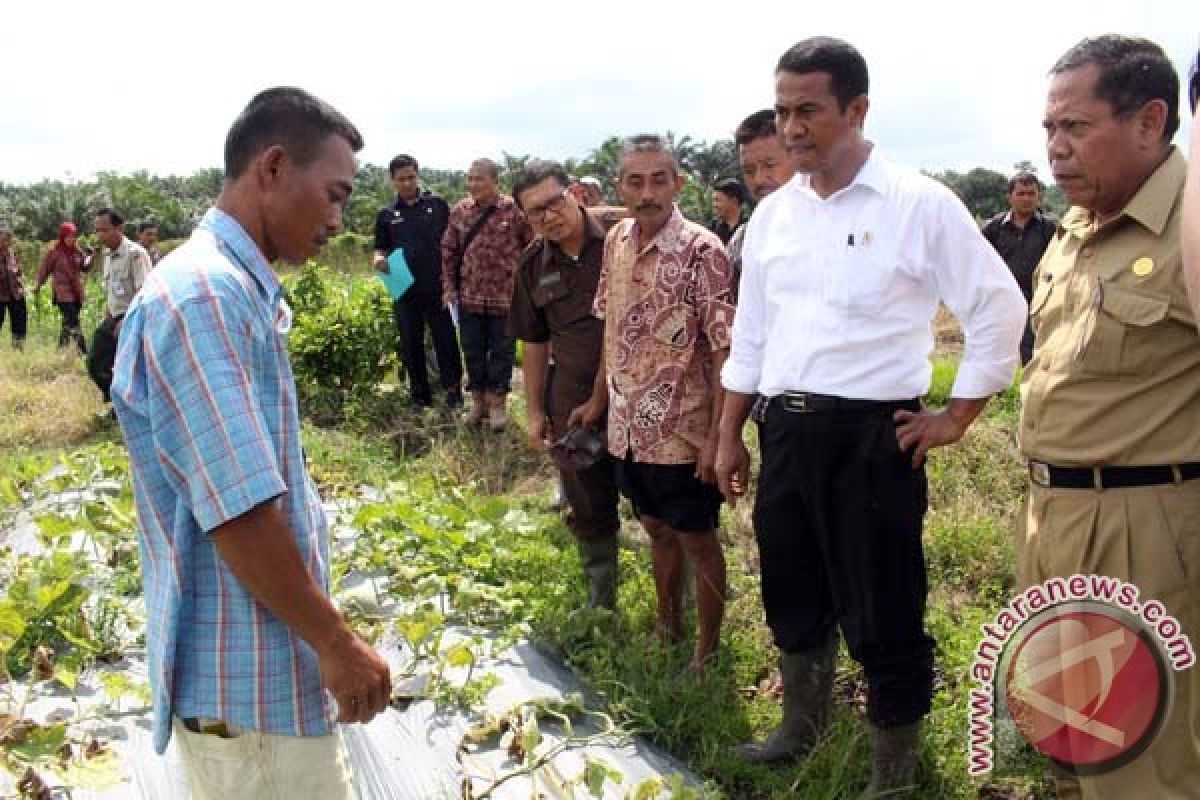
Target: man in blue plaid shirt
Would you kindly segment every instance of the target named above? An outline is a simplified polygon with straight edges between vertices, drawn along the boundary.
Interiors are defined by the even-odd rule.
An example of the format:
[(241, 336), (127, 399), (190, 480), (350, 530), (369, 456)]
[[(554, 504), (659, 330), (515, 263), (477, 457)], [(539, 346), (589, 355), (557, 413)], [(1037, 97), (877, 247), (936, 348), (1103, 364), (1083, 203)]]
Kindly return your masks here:
[(174, 731), (194, 798), (351, 798), (350, 774), (333, 722), (366, 722), (386, 707), (391, 692), (387, 663), (354, 633), (328, 598), (329, 558), (324, 510), (304, 466), (294, 380), (285, 345), (291, 317), (271, 263), (281, 259), (302, 264), (340, 227), (342, 212), (352, 188), (361, 136), (346, 117), (300, 89), (278, 88), (257, 95), (234, 123), (226, 139), (224, 191), (191, 238), (154, 269), (126, 313), (111, 393), (132, 460), (147, 611), (147, 637), (157, 750), (162, 753)]

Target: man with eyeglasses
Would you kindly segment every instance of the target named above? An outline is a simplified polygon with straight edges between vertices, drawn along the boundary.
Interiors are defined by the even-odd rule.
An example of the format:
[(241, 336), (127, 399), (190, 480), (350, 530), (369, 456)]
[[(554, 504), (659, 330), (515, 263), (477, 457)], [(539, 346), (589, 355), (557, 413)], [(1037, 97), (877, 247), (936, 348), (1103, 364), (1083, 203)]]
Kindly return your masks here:
[(616, 603), (618, 498), (612, 459), (603, 451), (594, 463), (580, 467), (568, 462), (568, 414), (590, 397), (602, 354), (604, 323), (591, 314), (601, 268), (606, 231), (621, 215), (613, 209), (583, 209), (570, 190), (570, 178), (560, 164), (548, 161), (532, 161), (515, 177), (513, 195), (538, 237), (524, 253), (518, 267), (509, 318), (509, 333), (524, 342), (523, 370), (530, 442), (537, 450), (550, 450), (558, 464), (562, 491), (568, 507), (567, 522), (576, 542), (588, 586), (588, 606), (613, 609)]

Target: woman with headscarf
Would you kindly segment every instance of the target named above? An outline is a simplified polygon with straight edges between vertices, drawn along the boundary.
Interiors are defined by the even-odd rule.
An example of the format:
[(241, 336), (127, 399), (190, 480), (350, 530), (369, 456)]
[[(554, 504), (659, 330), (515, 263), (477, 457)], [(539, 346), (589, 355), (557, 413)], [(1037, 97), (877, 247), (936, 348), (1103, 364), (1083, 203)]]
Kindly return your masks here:
[(80, 326), (80, 312), (85, 299), (83, 273), (88, 267), (85, 255), (77, 244), (77, 228), (72, 222), (65, 222), (60, 225), (57, 241), (46, 254), (38, 271), (35, 292), (39, 292), (48, 277), (52, 280), (53, 301), (62, 316), (62, 327), (59, 339), (59, 347), (65, 347), (69, 341), (74, 341), (81, 353), (86, 353), (87, 348)]

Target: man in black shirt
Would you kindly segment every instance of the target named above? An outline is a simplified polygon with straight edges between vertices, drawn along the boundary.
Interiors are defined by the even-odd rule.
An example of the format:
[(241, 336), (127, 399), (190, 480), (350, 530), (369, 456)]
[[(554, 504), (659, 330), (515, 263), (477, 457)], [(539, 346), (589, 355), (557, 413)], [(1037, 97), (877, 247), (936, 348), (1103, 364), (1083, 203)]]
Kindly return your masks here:
[(736, 179), (725, 179), (715, 184), (713, 194), (713, 206), (715, 217), (709, 227), (721, 240), (726, 246), (738, 228), (744, 223), (743, 204), (746, 198), (744, 188)]
[[(1010, 268), (1028, 304), (1031, 300), (1033, 276), (1045, 250), (1057, 231), (1057, 221), (1043, 213), (1040, 208), (1042, 187), (1036, 175), (1030, 172), (1018, 172), (1009, 180), (1008, 191), (1009, 211), (996, 215), (984, 224), (982, 232)], [(1032, 356), (1034, 335), (1028, 319), (1020, 347), (1021, 363), (1027, 365)]]
[(448, 223), (449, 209), (445, 199), (419, 188), (417, 160), (408, 155), (398, 155), (390, 162), (389, 173), (397, 194), (395, 202), (380, 210), (377, 216), (374, 231), (374, 268), (382, 272), (388, 271), (387, 256), (401, 247), (415, 282), (405, 294), (394, 302), (394, 314), (400, 341), (398, 351), (408, 376), (411, 404), (419, 409), (433, 404), (425, 353), (425, 326), (430, 329), (438, 369), (446, 395), (447, 407), (460, 407), (463, 401), (461, 389), (462, 363), (455, 328), (449, 312), (441, 302), (442, 283), (441, 240)]

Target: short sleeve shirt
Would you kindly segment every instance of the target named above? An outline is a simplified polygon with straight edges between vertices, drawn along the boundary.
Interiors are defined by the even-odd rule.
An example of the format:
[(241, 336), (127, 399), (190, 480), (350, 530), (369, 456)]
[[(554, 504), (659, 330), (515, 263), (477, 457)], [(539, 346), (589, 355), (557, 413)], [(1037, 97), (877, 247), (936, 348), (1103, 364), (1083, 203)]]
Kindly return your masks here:
[(125, 237), (117, 248), (109, 253), (104, 269), (104, 279), (108, 312), (113, 316), (119, 316), (125, 313), (136, 292), (141, 288), (146, 276), (154, 266), (150, 256), (142, 246)]
[(328, 592), (329, 566), (326, 523), (319, 496), (306, 471), (302, 452), (295, 384), (288, 357), (286, 335), (291, 319), (278, 279), (250, 237), (233, 217), (211, 208), (189, 240), (152, 271), (126, 314), (114, 367), (112, 401), (130, 454), (146, 604), (148, 668), (154, 712), (154, 745), (161, 754), (169, 741), (172, 716), (217, 718), (257, 732), (295, 736), (326, 735), (333, 725), (314, 650), (251, 596), (217, 553), (211, 531), (261, 504), (278, 499), (300, 555), (314, 581)]
[(1147, 180), (1119, 216), (1099, 226), (1087, 210), (1073, 207), (1063, 218), (1062, 231), (1048, 249), (1038, 271), (1031, 311), (1036, 340), (1033, 358), (1024, 372), (1019, 437), (1022, 451), (1028, 458), (1063, 466), (1166, 465), (1200, 461), (1200, 430), (1196, 413), (1200, 406), (1200, 340), (1184, 283), (1181, 249), (1181, 202), (1187, 166), (1182, 155), (1175, 150)]
[(655, 464), (693, 464), (708, 435), (718, 376), (713, 373), (713, 352), (729, 349), (734, 310), (730, 295), (730, 265), (719, 237), (704, 228), (684, 219), (678, 208), (653, 239), (639, 247), (635, 220), (628, 219), (615, 226), (607, 237), (601, 278), (595, 305), (595, 315), (605, 320), (604, 356), (609, 390), (608, 434), (610, 451), (620, 459), (631, 453), (636, 461)]

